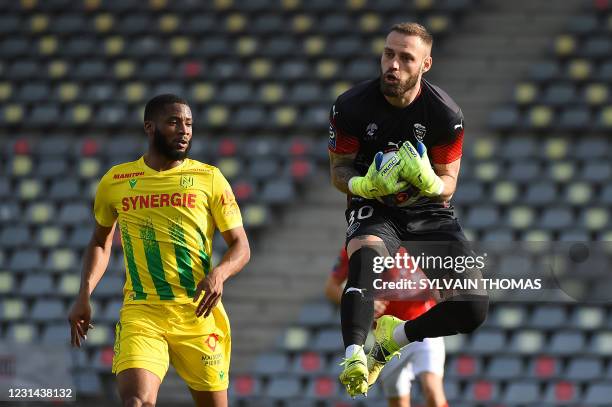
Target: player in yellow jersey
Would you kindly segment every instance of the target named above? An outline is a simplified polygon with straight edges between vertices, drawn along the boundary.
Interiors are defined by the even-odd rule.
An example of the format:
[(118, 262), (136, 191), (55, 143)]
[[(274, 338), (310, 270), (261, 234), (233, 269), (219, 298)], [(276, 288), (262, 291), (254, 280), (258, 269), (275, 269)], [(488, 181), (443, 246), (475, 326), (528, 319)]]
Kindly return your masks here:
[[(144, 127), (149, 143), (148, 152), (138, 160), (113, 166), (101, 179), (95, 198), (94, 213), (96, 223), (92, 238), (86, 250), (80, 292), (69, 314), (72, 345), (79, 347), (86, 337), (91, 321), (90, 297), (108, 265), (113, 234), (117, 224), (121, 233), (126, 271), (124, 302), (116, 329), (113, 366), (123, 406), (153, 406), (156, 402), (158, 390), (170, 362), (187, 384), (197, 406), (226, 407), (231, 344), (229, 321), (220, 301), (225, 280), (240, 271), (249, 260), (250, 252), (239, 209), (229, 184), (216, 167), (187, 158), (192, 138), (192, 113), (186, 101), (174, 95), (160, 95), (150, 100), (145, 107)], [(212, 239), (215, 229), (219, 229), (229, 249), (215, 268), (211, 264)]]

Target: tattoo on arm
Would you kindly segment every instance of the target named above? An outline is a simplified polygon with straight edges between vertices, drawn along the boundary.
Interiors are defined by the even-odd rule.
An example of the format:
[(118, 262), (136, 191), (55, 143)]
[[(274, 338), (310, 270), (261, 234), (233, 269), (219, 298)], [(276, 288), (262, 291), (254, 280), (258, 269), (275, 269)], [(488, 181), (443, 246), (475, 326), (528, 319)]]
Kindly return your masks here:
[(356, 158), (356, 154), (336, 154), (331, 152), (329, 153), (330, 159), (330, 168), (332, 183), (337, 189), (344, 193), (349, 193), (348, 186), (348, 182), (352, 177), (360, 175), (354, 167), (354, 159)]

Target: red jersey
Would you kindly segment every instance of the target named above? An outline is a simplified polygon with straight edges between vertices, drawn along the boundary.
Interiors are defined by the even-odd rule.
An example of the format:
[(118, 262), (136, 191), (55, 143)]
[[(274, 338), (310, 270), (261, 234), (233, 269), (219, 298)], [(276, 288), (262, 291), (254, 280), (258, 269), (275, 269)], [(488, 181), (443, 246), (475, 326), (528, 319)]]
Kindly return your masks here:
[[(389, 301), (385, 311), (385, 315), (392, 315), (403, 320), (410, 320), (414, 319), (433, 307), (437, 303), (432, 299), (428, 300), (410, 301)], [(332, 277), (339, 283), (346, 281), (348, 277), (349, 265), (349, 259), (345, 248), (343, 248), (340, 253), (335, 266), (332, 271)], [(395, 274), (401, 274), (401, 270), (393, 269), (388, 271)], [(398, 252), (402, 255), (405, 253), (405, 249), (401, 246)]]

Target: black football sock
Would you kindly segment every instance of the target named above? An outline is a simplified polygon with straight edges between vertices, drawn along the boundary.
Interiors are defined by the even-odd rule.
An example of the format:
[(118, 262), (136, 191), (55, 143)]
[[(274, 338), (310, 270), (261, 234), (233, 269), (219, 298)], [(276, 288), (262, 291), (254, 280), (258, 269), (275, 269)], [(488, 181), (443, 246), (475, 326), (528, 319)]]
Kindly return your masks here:
[(477, 328), (486, 320), (488, 309), (488, 296), (484, 295), (458, 295), (438, 304), (429, 310), (413, 320), (407, 321), (404, 325), (404, 330), (409, 341), (421, 341), (425, 338), (430, 337), (436, 337), (454, 335), (460, 333), (471, 333)]
[(373, 271), (374, 257), (380, 256), (375, 249), (365, 247), (357, 250), (349, 259), (349, 268), (348, 279), (341, 300), (341, 321), (343, 341), (346, 348), (352, 344), (363, 345), (373, 321), (374, 309), (374, 298), (373, 285), (374, 275)]

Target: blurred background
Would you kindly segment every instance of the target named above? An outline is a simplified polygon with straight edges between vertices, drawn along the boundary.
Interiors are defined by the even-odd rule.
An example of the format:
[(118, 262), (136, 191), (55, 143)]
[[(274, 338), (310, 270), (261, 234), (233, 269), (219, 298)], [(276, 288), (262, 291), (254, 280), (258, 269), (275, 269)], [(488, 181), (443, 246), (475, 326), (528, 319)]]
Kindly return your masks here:
[[(114, 334), (124, 278), (123, 258), (118, 235), (107, 273), (94, 293), (94, 328), (83, 351), (68, 350), (67, 309), (79, 288), (81, 255), (92, 231), (92, 198), (98, 180), (112, 164), (137, 159), (146, 148), (142, 125), (143, 106), (153, 95), (172, 92), (189, 99), (194, 117), (193, 158), (217, 165), (230, 181), (240, 204), (254, 254), (246, 270), (226, 284), (224, 301), (232, 322), (233, 348), (230, 396), (232, 406), (286, 406), (331, 407), (387, 405), (378, 387), (373, 388), (366, 400), (349, 400), (337, 379), (342, 351), (338, 311), (323, 299), (323, 285), (344, 240), (344, 196), (330, 186), (327, 156), (328, 112), (336, 97), (355, 83), (378, 76), (383, 41), (392, 23), (417, 20), (434, 33), (433, 67), (426, 77), (446, 90), (464, 110), (466, 135), (459, 186), (453, 202), (470, 239), (487, 242), (534, 241), (612, 241), (610, 214), (612, 193), (609, 133), (612, 129), (612, 3), (607, 0), (337, 0), (77, 0), (2, 0), (0, 8), (0, 383), (43, 383), (54, 378), (74, 389), (79, 405), (108, 405), (118, 403), (111, 368)], [(473, 335), (448, 338), (445, 386), (450, 406), (610, 406), (612, 398), (612, 310), (608, 302), (585, 304), (560, 296), (549, 301), (493, 301), (487, 324)], [(612, 293), (607, 257), (585, 278), (566, 282), (583, 295), (595, 290)], [(171, 369), (159, 393), (160, 406), (191, 405), (187, 388)], [(504, 263), (497, 273), (527, 274), (539, 264), (537, 254)], [(413, 406), (423, 406), (417, 384), (413, 385)], [(224, 251), (223, 240), (215, 239), (215, 258)]]

